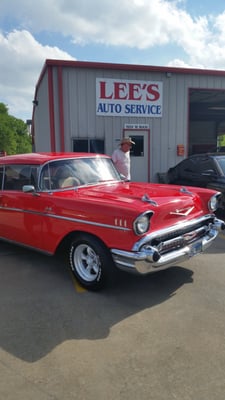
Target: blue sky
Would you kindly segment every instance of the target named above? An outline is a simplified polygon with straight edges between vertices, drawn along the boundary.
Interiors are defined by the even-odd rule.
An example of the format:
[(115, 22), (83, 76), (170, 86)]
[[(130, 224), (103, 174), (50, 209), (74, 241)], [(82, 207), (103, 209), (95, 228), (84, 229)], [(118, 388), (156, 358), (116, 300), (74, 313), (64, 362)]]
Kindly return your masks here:
[(58, 59), (133, 64), (202, 68), (225, 70), (225, 4), (220, 0), (118, 0), (40, 0), (36, 2), (28, 0), (0, 0), (0, 101), (6, 104), (11, 115), (24, 120), (32, 118), (32, 102), (37, 81), (44, 63), (46, 59)]

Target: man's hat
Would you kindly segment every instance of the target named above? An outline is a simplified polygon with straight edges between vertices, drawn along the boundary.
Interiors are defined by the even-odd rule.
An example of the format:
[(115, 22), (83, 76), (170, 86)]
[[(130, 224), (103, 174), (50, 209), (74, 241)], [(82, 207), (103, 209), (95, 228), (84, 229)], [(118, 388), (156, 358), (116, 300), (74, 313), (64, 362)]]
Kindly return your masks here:
[(125, 137), (121, 139), (120, 145), (124, 144), (127, 143), (125, 144), (130, 144), (131, 145), (136, 143), (130, 139), (132, 138), (128, 137)]

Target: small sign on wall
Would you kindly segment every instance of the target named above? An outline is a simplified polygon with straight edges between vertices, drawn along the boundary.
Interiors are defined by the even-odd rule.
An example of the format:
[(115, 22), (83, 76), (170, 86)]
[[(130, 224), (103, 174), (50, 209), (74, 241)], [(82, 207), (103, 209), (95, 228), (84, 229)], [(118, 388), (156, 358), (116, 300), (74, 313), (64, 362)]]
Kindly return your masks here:
[(184, 156), (184, 145), (182, 144), (178, 144), (177, 147), (177, 156)]
[(125, 124), (124, 127), (126, 129), (135, 129), (133, 130), (140, 129), (147, 129), (145, 130), (149, 129), (149, 124)]

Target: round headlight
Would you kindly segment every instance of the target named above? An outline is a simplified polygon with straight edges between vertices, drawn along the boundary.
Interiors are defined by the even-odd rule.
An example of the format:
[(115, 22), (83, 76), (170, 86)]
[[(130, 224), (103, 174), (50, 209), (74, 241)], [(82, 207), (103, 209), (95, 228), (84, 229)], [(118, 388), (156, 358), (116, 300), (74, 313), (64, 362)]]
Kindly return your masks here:
[(218, 194), (213, 195), (210, 199), (208, 203), (209, 210), (212, 211), (216, 211), (218, 207), (219, 203), (219, 201), (220, 193), (216, 193)]
[(134, 222), (134, 230), (137, 235), (140, 235), (145, 233), (149, 230), (150, 220), (150, 216), (147, 214), (141, 214)]

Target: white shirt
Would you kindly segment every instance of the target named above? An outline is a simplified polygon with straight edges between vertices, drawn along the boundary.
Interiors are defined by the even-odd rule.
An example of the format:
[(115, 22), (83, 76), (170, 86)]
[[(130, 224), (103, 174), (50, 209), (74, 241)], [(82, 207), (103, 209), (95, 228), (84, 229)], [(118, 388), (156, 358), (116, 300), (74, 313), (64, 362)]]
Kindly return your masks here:
[(126, 177), (126, 179), (130, 180), (131, 179), (130, 172), (130, 153), (129, 151), (125, 152), (123, 152), (120, 148), (115, 150), (114, 151), (112, 155), (112, 159), (118, 171)]

